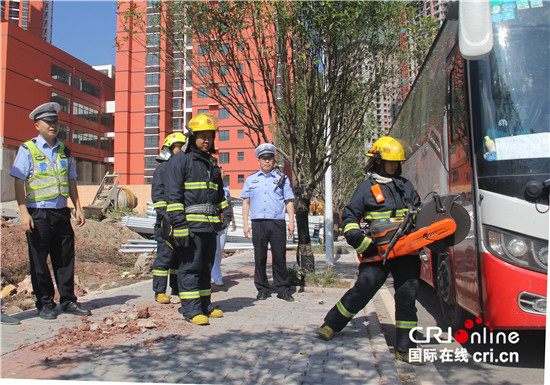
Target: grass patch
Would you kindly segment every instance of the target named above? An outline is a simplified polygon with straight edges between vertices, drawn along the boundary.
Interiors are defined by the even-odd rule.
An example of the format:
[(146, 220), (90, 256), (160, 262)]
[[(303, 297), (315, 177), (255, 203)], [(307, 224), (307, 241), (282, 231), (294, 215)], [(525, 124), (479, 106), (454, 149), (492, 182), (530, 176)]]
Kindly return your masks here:
[(302, 286), (329, 287), (342, 287), (342, 275), (336, 272), (331, 266), (324, 270), (315, 272), (309, 272), (303, 271), (299, 266), (295, 265), (293, 267), (288, 269), (290, 281), (293, 286)]

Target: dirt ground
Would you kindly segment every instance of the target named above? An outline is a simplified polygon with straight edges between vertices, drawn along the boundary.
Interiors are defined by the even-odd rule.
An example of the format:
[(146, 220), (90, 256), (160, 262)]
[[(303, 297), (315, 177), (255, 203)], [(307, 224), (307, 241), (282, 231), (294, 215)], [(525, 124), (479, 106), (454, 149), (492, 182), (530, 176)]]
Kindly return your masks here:
[[(132, 269), (138, 257), (136, 254), (120, 253), (118, 251), (121, 245), (129, 239), (141, 238), (141, 236), (122, 225), (115, 219), (106, 219), (100, 222), (87, 220), (84, 226), (80, 227), (73, 222), (73, 226), (75, 233), (75, 283), (77, 296), (102, 288), (110, 288), (130, 284), (142, 279), (150, 278), (151, 274), (136, 274), (124, 273)], [(30, 273), (27, 243), (26, 237), (20, 224), (12, 224), (3, 221), (1, 231), (1, 272), (2, 288), (12, 283), (16, 288)], [(34, 307), (34, 301), (29, 301), (30, 294), (21, 293), (4, 297), (4, 307), (17, 307), (24, 311)]]

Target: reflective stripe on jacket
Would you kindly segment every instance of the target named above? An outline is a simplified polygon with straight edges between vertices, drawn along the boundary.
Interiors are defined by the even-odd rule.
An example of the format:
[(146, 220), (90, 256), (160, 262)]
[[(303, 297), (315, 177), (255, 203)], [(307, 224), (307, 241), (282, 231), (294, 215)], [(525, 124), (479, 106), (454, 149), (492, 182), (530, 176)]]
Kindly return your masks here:
[(33, 163), (33, 170), (31, 174), (25, 181), (26, 193), (26, 197), (29, 201), (33, 202), (46, 200), (54, 198), (61, 194), (63, 197), (69, 197), (68, 170), (68, 158), (65, 152), (65, 145), (60, 141), (55, 164), (50, 161), (36, 145), (31, 139), (23, 144), (29, 151), (31, 155)]
[(407, 202), (418, 208), (421, 206), (421, 201), (412, 183), (403, 177), (394, 177), (390, 183), (380, 184), (380, 188), (384, 197), (384, 202), (377, 202), (371, 189), (370, 188), (378, 183), (372, 177), (360, 183), (355, 191), (349, 203), (343, 210), (342, 215), (344, 231), (344, 235), (348, 243), (360, 254), (366, 250), (372, 241), (360, 228), (361, 219), (369, 225), (373, 220), (386, 218), (406, 216), (408, 212)]
[[(217, 232), (222, 229), (220, 213), (229, 221), (232, 217), (232, 211), (225, 197), (220, 169), (215, 160), (211, 155), (195, 150), (188, 153), (180, 152), (172, 157), (167, 165), (165, 184), (165, 191), (166, 209), (173, 226), (180, 227), (186, 224), (192, 232)], [(210, 212), (192, 212), (186, 214), (186, 209), (192, 206), (209, 204), (216, 207), (220, 211), (214, 214)]]

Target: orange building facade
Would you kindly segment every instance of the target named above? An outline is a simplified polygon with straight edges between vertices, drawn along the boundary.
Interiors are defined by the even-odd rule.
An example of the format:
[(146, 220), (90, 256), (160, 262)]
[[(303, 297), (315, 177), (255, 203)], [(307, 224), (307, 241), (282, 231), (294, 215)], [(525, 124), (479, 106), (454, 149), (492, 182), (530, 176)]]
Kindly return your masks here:
[[(116, 60), (116, 95), (114, 171), (121, 175), (121, 184), (137, 184), (150, 183), (157, 164), (155, 160), (165, 136), (173, 132), (185, 132), (187, 124), (192, 117), (200, 113), (208, 112), (217, 119), (218, 132), (215, 143), (219, 165), (224, 168), (226, 175), (225, 182), (235, 194), (241, 189), (247, 176), (259, 169), (254, 153), (254, 148), (245, 133), (245, 128), (236, 121), (225, 108), (208, 96), (219, 91), (220, 86), (237, 87), (229, 84), (210, 86), (210, 90), (205, 90), (206, 85), (200, 84), (200, 79), (195, 79), (190, 65), (197, 66), (201, 65), (201, 57), (197, 53), (198, 48), (187, 36), (182, 43), (186, 51), (193, 53), (192, 63), (185, 58), (176, 54), (174, 61), (182, 68), (181, 77), (172, 77), (166, 70), (165, 61), (158, 57), (166, 53), (165, 42), (158, 38), (158, 30), (152, 22), (159, 19), (155, 15), (159, 12), (151, 5), (155, 2), (134, 2), (140, 12), (146, 12), (149, 24), (146, 34), (140, 32), (130, 37), (124, 32), (122, 17), (118, 16), (117, 38), (121, 44), (117, 49)], [(124, 2), (119, 9), (123, 12), (129, 6), (129, 2)]]
[(20, 0), (16, 1), (10, 0), (0, 0), (0, 20), (12, 23), (40, 38), (51, 43), (52, 37), (53, 1), (54, 0)]
[(77, 170), (79, 184), (98, 184), (106, 172), (112, 170), (114, 118), (112, 112), (108, 112), (109, 102), (114, 101), (114, 80), (85, 63), (10, 22), (2, 21), (0, 25), (0, 85), (0, 134), (2, 142), (2, 201), (9, 199), (11, 195), (10, 186), (14, 184), (8, 175), (19, 145), (23, 142), (36, 136), (37, 132), (32, 121), (28, 117), (30, 112), (39, 105), (51, 101), (57, 102), (62, 106), (59, 115), (60, 131), (58, 137), (71, 148)]

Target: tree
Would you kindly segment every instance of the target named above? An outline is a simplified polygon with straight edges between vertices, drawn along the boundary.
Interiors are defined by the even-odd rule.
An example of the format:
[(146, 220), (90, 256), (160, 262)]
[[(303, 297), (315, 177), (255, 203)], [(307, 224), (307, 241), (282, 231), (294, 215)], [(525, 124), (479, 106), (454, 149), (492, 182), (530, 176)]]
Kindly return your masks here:
[(279, 1), (191, 2), (171, 1), (155, 3), (159, 13), (158, 25), (151, 29), (145, 21), (147, 15), (131, 4), (119, 13), (128, 36), (137, 40), (136, 32), (156, 31), (163, 43), (159, 45), (166, 63), (174, 73), (181, 70), (180, 59), (189, 57), (184, 44), (186, 37), (192, 37), (194, 47), (192, 60), (193, 88), (217, 90), (209, 95), (247, 129), (246, 133), (254, 146), (274, 140), (284, 161), (291, 167), (299, 244), (298, 252), (302, 259), (302, 267), (313, 269), (313, 257), (308, 227), (308, 208), (313, 192), (323, 179), (327, 167), (350, 153), (357, 141), (367, 135), (366, 122), (368, 109), (381, 85), (399, 70), (395, 58), (409, 56), (400, 42), (404, 33), (425, 33), (422, 29), (401, 28), (411, 18), (415, 8), (405, 2), (339, 1)]

